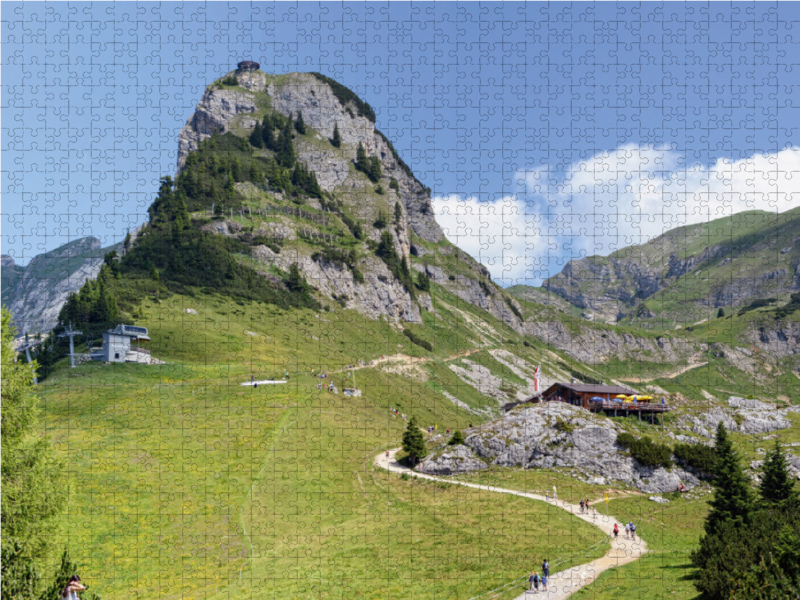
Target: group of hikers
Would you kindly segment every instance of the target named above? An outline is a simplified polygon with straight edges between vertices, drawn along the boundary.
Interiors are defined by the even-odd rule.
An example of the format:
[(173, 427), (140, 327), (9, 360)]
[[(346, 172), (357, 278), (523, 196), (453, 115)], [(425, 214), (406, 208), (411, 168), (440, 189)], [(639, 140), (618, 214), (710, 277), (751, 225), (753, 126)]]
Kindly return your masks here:
[[(625, 534), (627, 538), (634, 540), (636, 539), (636, 526), (632, 521), (625, 525)], [(618, 536), (619, 532), (619, 524), (615, 522), (613, 529), (613, 533), (615, 540)]]
[[(588, 498), (585, 500), (580, 500), (580, 514), (590, 514), (590, 503)], [(591, 507), (592, 512), (591, 513), (596, 520), (597, 514), (596, 507)]]
[(542, 573), (541, 577), (536, 571), (532, 571), (528, 579), (530, 585), (529, 589), (535, 593), (538, 593), (540, 584), (542, 585), (543, 591), (547, 591), (547, 584), (550, 572), (549, 560), (545, 559), (542, 565)]
[(393, 415), (398, 416), (405, 420), (407, 420), (407, 415), (404, 413), (401, 414), (398, 410), (392, 407), (390, 407), (390, 411)]

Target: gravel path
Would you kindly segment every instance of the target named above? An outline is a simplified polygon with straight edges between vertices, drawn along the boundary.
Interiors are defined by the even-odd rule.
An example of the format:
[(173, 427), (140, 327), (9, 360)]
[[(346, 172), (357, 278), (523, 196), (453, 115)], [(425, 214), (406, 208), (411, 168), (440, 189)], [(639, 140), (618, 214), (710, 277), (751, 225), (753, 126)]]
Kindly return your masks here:
[[(610, 550), (603, 556), (590, 562), (550, 575), (547, 592), (540, 589), (539, 594), (529, 591), (524, 593), (515, 600), (532, 600), (537, 597), (546, 600), (562, 600), (568, 598), (575, 592), (594, 581), (598, 575), (609, 568), (623, 565), (634, 561), (647, 552), (647, 545), (640, 537), (635, 540), (626, 539), (624, 533), (624, 524), (612, 517), (597, 513), (596, 519), (587, 514), (580, 514), (580, 507), (563, 501), (555, 501), (556, 505), (589, 523), (598, 527), (605, 534), (612, 534), (614, 522), (620, 523), (619, 539), (610, 538)], [(554, 503), (541, 495), (496, 487), (441, 478), (416, 472), (401, 465), (396, 461), (395, 456), (399, 449), (389, 451), (388, 459), (385, 451), (375, 457), (374, 462), (378, 466), (391, 472), (406, 473), (412, 476), (435, 481), (442, 481), (455, 485), (460, 485), (477, 489), (508, 494), (545, 502)], [(533, 569), (541, 575), (541, 564), (525, 566), (527, 575)]]

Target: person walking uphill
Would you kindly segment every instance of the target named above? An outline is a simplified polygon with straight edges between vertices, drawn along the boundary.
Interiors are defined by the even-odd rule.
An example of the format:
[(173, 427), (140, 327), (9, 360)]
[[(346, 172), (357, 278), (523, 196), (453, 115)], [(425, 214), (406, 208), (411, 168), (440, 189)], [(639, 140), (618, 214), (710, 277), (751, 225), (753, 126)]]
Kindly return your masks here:
[(538, 573), (532, 572), (529, 578), (530, 587), (528, 588), (535, 591), (535, 593), (538, 593), (539, 583), (539, 578)]
[(80, 577), (77, 575), (73, 575), (70, 579), (68, 583), (63, 589), (60, 596), (61, 600), (80, 600), (76, 593), (79, 591), (83, 591), (87, 588), (80, 583)]
[(547, 590), (547, 580), (549, 576), (550, 572), (550, 568), (549, 563), (546, 558), (543, 563), (542, 568), (543, 574), (541, 579), (542, 585), (544, 590)]

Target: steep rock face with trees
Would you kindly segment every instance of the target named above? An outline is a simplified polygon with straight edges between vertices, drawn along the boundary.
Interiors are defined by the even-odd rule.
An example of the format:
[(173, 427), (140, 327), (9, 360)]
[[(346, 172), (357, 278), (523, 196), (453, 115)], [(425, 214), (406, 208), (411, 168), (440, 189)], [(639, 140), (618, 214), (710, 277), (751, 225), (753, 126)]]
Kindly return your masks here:
[[(199, 218), (198, 208), (219, 214), (202, 230), (246, 243), (258, 271), (265, 275), (295, 263), (311, 286), (325, 297), (375, 319), (385, 315), (395, 321), (422, 322), (421, 311), (434, 310), (427, 280), (436, 282), (465, 302), (483, 308), (521, 333), (524, 327), (517, 301), (493, 284), (486, 268), (447, 243), (435, 218), (428, 189), (417, 179), (385, 135), (376, 129), (374, 110), (350, 90), (335, 81), (316, 73), (292, 73), (284, 75), (234, 71), (209, 86), (179, 137), (177, 187), (185, 186), (187, 197), (205, 195), (201, 202), (188, 201), (190, 213)], [(213, 169), (220, 170), (221, 152), (236, 145), (235, 138), (245, 145), (227, 153), (229, 173), (202, 191), (197, 185)], [(265, 217), (254, 223), (253, 214)], [(197, 160), (204, 163), (198, 172)]]
[(570, 261), (559, 274), (552, 276), (543, 283), (543, 288), (592, 315), (597, 320), (613, 323), (624, 321), (650, 328), (692, 325), (693, 321), (711, 318), (721, 308), (728, 313), (740, 310), (755, 301), (785, 297), (800, 288), (800, 208), (779, 214), (761, 211), (750, 211), (706, 222), (673, 229), (643, 244), (623, 248), (606, 257), (594, 256)]
[(16, 265), (11, 257), (4, 256), (2, 266), (2, 303), (8, 308), (19, 333), (45, 333), (56, 325), (59, 312), (70, 294), (81, 288), (87, 279), (92, 280), (96, 277), (103, 263), (103, 255), (111, 249), (101, 249), (101, 241), (93, 237), (86, 237), (74, 241), (48, 252), (36, 256), (24, 267)]

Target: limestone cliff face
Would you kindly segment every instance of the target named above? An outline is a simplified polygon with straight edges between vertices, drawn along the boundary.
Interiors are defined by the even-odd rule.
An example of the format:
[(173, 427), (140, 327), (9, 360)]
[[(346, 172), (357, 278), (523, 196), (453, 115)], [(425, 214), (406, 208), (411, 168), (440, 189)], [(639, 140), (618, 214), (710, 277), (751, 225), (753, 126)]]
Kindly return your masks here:
[[(486, 284), (491, 280), (488, 270), (444, 241), (442, 230), (436, 222), (428, 190), (416, 179), (372, 121), (358, 99), (335, 88), (336, 84), (312, 74), (296, 73), (275, 76), (259, 72), (228, 74), (238, 79), (238, 87), (216, 82), (209, 86), (179, 136), (178, 169), (182, 169), (188, 155), (215, 132), (247, 136), (267, 111), (295, 117), (301, 112), (309, 134), (295, 136), (294, 144), (298, 159), (314, 172), (322, 190), (336, 196), (363, 225), (367, 237), (374, 242), (380, 242), (381, 230), (371, 226), (383, 206), (401, 205), (400, 219), (391, 228), (398, 255), (405, 256), (412, 268), (426, 272), (432, 280), (465, 301), (486, 310), (522, 334), (524, 325), (511, 306), (519, 313), (519, 303)], [(275, 253), (265, 245), (254, 250), (254, 258), (263, 264), (265, 274), (271, 265), (284, 269), (296, 262), (308, 281), (323, 294), (374, 319), (384, 315), (393, 320), (421, 322), (420, 310), (432, 310), (432, 300), (428, 294), (420, 293), (416, 304), (404, 288), (364, 243), (358, 248), (367, 257), (358, 265), (365, 278), (365, 283), (356, 282), (350, 270), (312, 257), (312, 251), (295, 243), (288, 252)], [(430, 252), (418, 244), (413, 250), (411, 240), (414, 235), (426, 242), (437, 244), (435, 252), (445, 260), (454, 252), (459, 252), (460, 270), (457, 275), (438, 267), (422, 265), (416, 259)], [(359, 144), (363, 146), (368, 157), (379, 157), (381, 165), (381, 184), (385, 195), (376, 196), (374, 183), (354, 168)], [(290, 242), (303, 237), (290, 219), (277, 219), (253, 233)], [(218, 221), (208, 230), (220, 235), (241, 236), (235, 224)], [(341, 138), (341, 147), (334, 147), (330, 142), (337, 127)], [(321, 209), (317, 200), (307, 199), (308, 206)], [(302, 225), (305, 236), (313, 226)], [(242, 184), (236, 183), (240, 192), (247, 194)], [(270, 151), (260, 150), (267, 157)]]
[(47, 332), (56, 325), (59, 313), (70, 293), (78, 291), (87, 279), (95, 279), (103, 263), (103, 256), (108, 249), (101, 249), (101, 241), (93, 237), (87, 237), (69, 243), (54, 250), (34, 257), (26, 267), (18, 267), (10, 257), (2, 257), (3, 284), (2, 302), (9, 310), (20, 335), (27, 333)]
[(211, 136), (215, 130), (222, 134), (236, 127), (249, 131), (255, 126), (255, 117), (248, 117), (260, 109), (259, 94), (264, 93), (269, 97), (262, 103), (285, 116), (295, 115), (301, 110), (306, 124), (318, 132), (320, 141), (331, 138), (337, 125), (342, 139), (341, 149), (327, 148), (322, 145), (298, 144), (299, 159), (315, 172), (323, 190), (331, 191), (341, 186), (354, 188), (363, 187), (363, 182), (351, 176), (350, 165), (355, 161), (358, 144), (362, 143), (368, 156), (380, 156), (383, 176), (396, 179), (399, 186), (398, 195), (404, 207), (408, 227), (417, 235), (430, 243), (443, 240), (443, 233), (435, 220), (429, 194), (423, 186), (401, 166), (385, 138), (376, 131), (374, 123), (365, 116), (359, 116), (351, 102), (343, 106), (329, 85), (310, 74), (296, 73), (271, 77), (260, 72), (229, 74), (238, 77), (239, 87), (229, 89), (212, 85), (205, 92), (194, 113), (179, 134), (178, 167), (179, 173), (189, 153), (197, 149), (199, 142)]
[(599, 364), (615, 358), (623, 360), (629, 359), (659, 363), (677, 363), (690, 360), (698, 353), (699, 349), (679, 338), (664, 336), (654, 338), (636, 335), (631, 333), (611, 330), (600, 330), (588, 327), (568, 328), (559, 320), (545, 320), (529, 321), (525, 323), (527, 333), (561, 350), (580, 361), (589, 364)]

